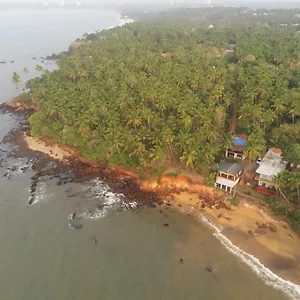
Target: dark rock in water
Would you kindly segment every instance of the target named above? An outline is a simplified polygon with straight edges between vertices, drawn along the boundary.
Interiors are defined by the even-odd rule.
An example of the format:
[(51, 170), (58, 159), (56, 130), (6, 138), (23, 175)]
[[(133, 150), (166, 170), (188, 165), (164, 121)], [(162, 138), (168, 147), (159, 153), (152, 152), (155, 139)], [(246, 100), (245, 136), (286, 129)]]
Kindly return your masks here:
[(32, 205), (35, 201), (35, 194), (38, 182), (38, 180), (34, 180), (31, 184), (29, 188), (30, 196), (28, 203), (28, 205)]
[(169, 223), (165, 222), (163, 225), (166, 227), (169, 227)]
[(12, 177), (12, 174), (9, 172), (8, 172), (4, 174), (4, 178), (5, 176), (8, 180), (9, 179)]
[(123, 208), (126, 209), (136, 209), (138, 206), (137, 202), (131, 202), (127, 203), (123, 202), (122, 205)]
[(33, 181), (29, 188), (29, 192), (32, 194), (36, 192), (37, 183), (39, 183), (37, 181)]
[(0, 64), (5, 64), (7, 62), (5, 61), (0, 61)]
[(55, 177), (59, 178), (58, 183), (57, 181), (57, 185), (68, 184), (66, 183), (73, 182), (75, 178), (75, 175), (70, 172), (67, 173), (60, 174), (59, 173), (57, 177), (55, 174)]
[(8, 170), (14, 171), (13, 172), (17, 170), (17, 167), (15, 166), (11, 166), (13, 167), (8, 167)]
[(185, 262), (185, 259), (184, 258), (180, 258), (180, 262), (183, 263)]
[(32, 57), (33, 60), (36, 60), (36, 57)]
[(37, 159), (35, 158), (30, 158), (28, 161), (28, 163), (32, 163), (33, 164), (37, 162)]
[(14, 63), (16, 61), (13, 60), (11, 61), (10, 62), (10, 63)]
[(24, 165), (24, 166), (20, 168), (20, 169), (23, 173), (28, 170), (29, 166), (28, 165)]
[(75, 222), (71, 220), (68, 222), (68, 226), (73, 229), (77, 229), (77, 230), (82, 228), (83, 226), (84, 225)]
[(156, 208), (156, 204), (154, 202), (150, 202), (148, 206), (154, 208)]
[(45, 57), (44, 59), (49, 60), (55, 60), (59, 58), (61, 56), (58, 54), (52, 53), (52, 54)]
[(76, 212), (70, 214), (70, 218), (74, 220), (76, 217)]
[(95, 245), (98, 243), (97, 239), (95, 238), (97, 237), (93, 237), (93, 241)]
[(32, 205), (33, 204), (35, 199), (34, 195), (33, 195), (29, 198), (28, 205)]
[(206, 267), (205, 271), (208, 272), (213, 273), (213, 269), (210, 267)]

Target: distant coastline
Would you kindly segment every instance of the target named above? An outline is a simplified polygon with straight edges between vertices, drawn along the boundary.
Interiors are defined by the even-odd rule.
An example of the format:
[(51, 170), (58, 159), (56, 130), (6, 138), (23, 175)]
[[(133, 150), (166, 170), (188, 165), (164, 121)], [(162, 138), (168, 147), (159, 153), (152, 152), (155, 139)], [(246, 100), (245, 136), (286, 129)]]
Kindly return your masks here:
[(126, 16), (124, 16), (119, 19), (124, 20), (125, 24), (134, 23), (136, 22), (136, 20), (125, 15)]

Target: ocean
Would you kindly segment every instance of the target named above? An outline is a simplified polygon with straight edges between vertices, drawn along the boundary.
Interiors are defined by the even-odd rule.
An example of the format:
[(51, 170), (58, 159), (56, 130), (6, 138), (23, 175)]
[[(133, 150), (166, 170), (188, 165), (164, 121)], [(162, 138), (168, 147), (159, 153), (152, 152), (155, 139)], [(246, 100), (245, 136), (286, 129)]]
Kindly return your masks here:
[[(206, 222), (200, 222), (193, 217), (181, 214), (169, 207), (141, 208), (134, 210), (122, 210), (123, 195), (115, 193), (106, 183), (98, 179), (85, 182), (71, 182), (61, 185), (55, 177), (45, 176), (37, 183), (33, 205), (28, 205), (32, 176), (36, 173), (31, 168), (33, 162), (26, 158), (9, 157), (14, 146), (1, 142), (0, 147), (0, 282), (1, 300), (24, 300), (41, 299), (46, 300), (141, 299), (145, 300), (160, 299), (186, 299), (259, 300), (300, 299), (295, 287), (288, 284), (269, 272), (252, 257), (242, 253)], [(19, 93), (26, 80), (39, 74), (34, 68), (39, 64), (50, 69), (56, 67), (54, 63), (41, 61), (41, 57), (68, 49), (69, 44), (84, 33), (123, 24), (119, 15), (113, 11), (81, 9), (73, 10), (60, 9), (26, 10), (0, 10), (0, 61), (7, 61), (0, 65), (0, 102), (7, 101)], [(19, 123), (19, 117), (6, 113), (0, 113), (0, 141)], [(12, 72), (19, 72), (22, 82), (18, 88), (12, 84)], [(81, 230), (72, 229), (72, 219), (74, 212), (80, 219)], [(28, 75), (23, 72), (24, 67), (29, 70)], [(25, 173), (24, 166), (29, 168)], [(164, 226), (165, 221), (170, 225)]]

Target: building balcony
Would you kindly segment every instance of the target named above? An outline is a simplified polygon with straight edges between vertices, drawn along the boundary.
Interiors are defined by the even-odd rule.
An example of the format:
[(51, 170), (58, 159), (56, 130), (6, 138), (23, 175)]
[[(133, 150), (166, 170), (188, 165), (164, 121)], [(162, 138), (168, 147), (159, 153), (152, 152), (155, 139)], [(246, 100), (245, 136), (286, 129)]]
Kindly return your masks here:
[(236, 186), (239, 183), (240, 179), (240, 178), (235, 179), (237, 180), (233, 180), (219, 176), (216, 179), (215, 187), (219, 188), (231, 193), (232, 191)]

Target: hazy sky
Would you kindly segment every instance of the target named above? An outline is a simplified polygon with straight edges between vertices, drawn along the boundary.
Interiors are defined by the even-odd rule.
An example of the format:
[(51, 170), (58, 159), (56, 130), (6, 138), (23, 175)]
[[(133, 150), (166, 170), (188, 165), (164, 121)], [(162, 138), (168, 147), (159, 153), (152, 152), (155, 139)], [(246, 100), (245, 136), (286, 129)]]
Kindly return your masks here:
[[(222, 3), (229, 3), (233, 2), (244, 3), (253, 3), (258, 2), (262, 3), (266, 2), (279, 3), (296, 2), (300, 2), (300, 0), (215, 0), (215, 2)], [(5, 3), (16, 3), (20, 2), (35, 3), (40, 3), (44, 1), (42, 0), (0, 0), (0, 2)], [(109, 0), (81, 0), (84, 4), (84, 2), (91, 3), (97, 3), (106, 2)], [(148, 0), (135, 0), (134, 2), (140, 3), (145, 2), (152, 2)], [(187, 2), (200, 2), (203, 0), (189, 0)], [(170, 0), (160, 0), (159, 2), (170, 2)], [(57, 0), (47, 0), (47, 2), (57, 2)], [(122, 2), (131, 2), (134, 0), (124, 0)], [(70, 0), (68, 1), (72, 2), (76, 2), (76, 0)], [(180, 0), (180, 2), (184, 2), (184, 0)], [(158, 2), (157, 0), (152, 1), (154, 2)], [(68, 0), (65, 0), (66, 3)], [(176, 2), (176, 1), (177, 0), (173, 1)], [(214, 2), (214, 0), (211, 1)]]
[[(211, 0), (212, 5), (235, 5), (256, 8), (260, 7), (273, 8), (291, 8), (300, 7), (300, 0)], [(134, 3), (136, 4), (149, 3), (153, 2), (162, 4), (171, 2), (171, 0), (121, 0), (122, 4), (129, 4)], [(0, 4), (7, 3), (5, 4), (21, 3), (19, 4), (30, 3), (37, 3), (42, 4), (45, 0), (0, 0)], [(118, 3), (120, 0), (80, 0), (84, 4), (109, 3), (111, 4)], [(192, 3), (203, 3), (205, 0), (173, 0), (174, 3), (180, 3), (182, 4), (187, 3), (191, 4)], [(76, 3), (78, 0), (64, 0), (66, 4), (67, 2)], [(46, 0), (49, 3), (57, 3), (59, 0)]]

